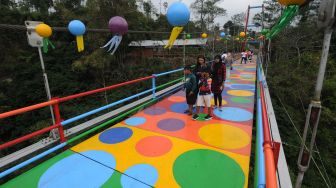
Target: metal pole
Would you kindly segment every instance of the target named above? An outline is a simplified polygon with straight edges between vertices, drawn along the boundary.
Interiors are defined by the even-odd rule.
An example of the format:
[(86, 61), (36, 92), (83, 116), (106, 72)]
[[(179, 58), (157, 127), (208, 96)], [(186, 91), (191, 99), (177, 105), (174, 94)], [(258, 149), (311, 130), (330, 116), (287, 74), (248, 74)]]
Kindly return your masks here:
[[(43, 59), (41, 47), (38, 47), (38, 51), (41, 64), (42, 72), (43, 74), (44, 84), (47, 95), (48, 100), (51, 100), (51, 94), (49, 86), (47, 74), (45, 70), (44, 61)], [(53, 124), (55, 124), (55, 119), (54, 115), (53, 108), (52, 106), (49, 106), (52, 119)], [(57, 139), (57, 134), (56, 136), (55, 131), (51, 130), (53, 131), (50, 131), (51, 136), (55, 139)]]
[(245, 28), (244, 29), (245, 35), (245, 39), (242, 43), (242, 51), (245, 51), (245, 47), (247, 39), (247, 27), (249, 19), (250, 7), (250, 5), (248, 5), (247, 15), (246, 20)]
[[(303, 138), (301, 145), (300, 153), (298, 159), (298, 165), (299, 171), (295, 186), (295, 188), (300, 188), (303, 180), (304, 173), (308, 170), (312, 152), (315, 141), (319, 120), (322, 106), (321, 105), (320, 99), (324, 76), (327, 62), (330, 43), (332, 32), (331, 28), (326, 28), (324, 35), (323, 47), (321, 59), (319, 69), (315, 91), (314, 97), (309, 106), (304, 129)], [(309, 148), (305, 145), (307, 138), (308, 126), (313, 125), (313, 131), (311, 137)]]

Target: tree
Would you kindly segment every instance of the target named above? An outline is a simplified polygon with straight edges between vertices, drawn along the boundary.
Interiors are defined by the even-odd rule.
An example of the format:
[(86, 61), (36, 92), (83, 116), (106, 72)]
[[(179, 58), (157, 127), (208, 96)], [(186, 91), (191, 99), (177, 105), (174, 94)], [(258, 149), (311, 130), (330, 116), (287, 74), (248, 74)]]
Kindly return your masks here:
[(218, 6), (217, 4), (223, 0), (196, 0), (193, 4), (192, 2), (191, 9), (196, 13), (196, 17), (200, 19), (198, 22), (202, 30), (208, 30), (211, 28), (209, 27), (214, 27), (215, 25), (214, 21), (216, 17), (226, 15), (226, 11), (225, 9)]

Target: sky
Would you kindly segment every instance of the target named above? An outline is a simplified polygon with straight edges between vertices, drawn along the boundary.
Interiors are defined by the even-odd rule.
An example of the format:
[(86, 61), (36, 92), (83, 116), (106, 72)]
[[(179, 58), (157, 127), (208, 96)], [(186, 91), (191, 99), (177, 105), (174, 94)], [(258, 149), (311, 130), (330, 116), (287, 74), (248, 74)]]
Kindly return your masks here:
[[(227, 15), (223, 17), (220, 17), (215, 20), (215, 22), (220, 23), (221, 27), (225, 23), (235, 14), (237, 14), (243, 12), (247, 12), (248, 5), (253, 6), (259, 6), (262, 4), (263, 0), (223, 0), (217, 5), (227, 10)], [(168, 2), (168, 6), (174, 2), (179, 1), (177, 0), (161, 0), (161, 12), (165, 14), (165, 10), (163, 6), (163, 2)], [(160, 10), (159, 6), (160, 2), (160, 0), (152, 0), (152, 2), (156, 7), (159, 13)], [(251, 11), (250, 18), (253, 18), (253, 15), (261, 11), (260, 9), (252, 9)], [(184, 2), (190, 9), (190, 4), (196, 0), (182, 0), (183, 4)], [(191, 19), (195, 18), (194, 17), (192, 10), (191, 13)], [(250, 21), (251, 23), (251, 19), (249, 19)]]

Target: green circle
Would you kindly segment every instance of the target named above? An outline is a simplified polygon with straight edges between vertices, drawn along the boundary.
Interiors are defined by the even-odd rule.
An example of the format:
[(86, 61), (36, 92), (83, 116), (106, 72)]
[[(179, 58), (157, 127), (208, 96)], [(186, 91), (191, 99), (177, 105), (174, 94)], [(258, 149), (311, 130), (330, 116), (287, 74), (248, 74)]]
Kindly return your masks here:
[(252, 103), (253, 102), (249, 99), (242, 97), (232, 97), (231, 100), (232, 101), (236, 103), (240, 103), (244, 104), (248, 103)]
[(180, 155), (175, 161), (173, 167), (173, 171), (175, 179), (181, 188), (182, 187), (202, 188), (207, 187), (228, 187), (239, 188), (244, 187), (245, 181), (245, 176), (240, 166), (231, 158), (219, 152), (213, 150), (203, 149), (194, 150), (188, 151)]
[(205, 117), (209, 114), (207, 114), (201, 113), (197, 115), (200, 117), (196, 120), (201, 121), (205, 121)]

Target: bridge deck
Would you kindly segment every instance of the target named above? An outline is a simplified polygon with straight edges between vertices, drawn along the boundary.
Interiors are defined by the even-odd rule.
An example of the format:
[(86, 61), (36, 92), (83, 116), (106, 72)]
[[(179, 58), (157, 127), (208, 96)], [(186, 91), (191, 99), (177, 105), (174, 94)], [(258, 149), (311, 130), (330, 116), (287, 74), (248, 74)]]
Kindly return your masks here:
[(231, 72), (231, 79), (227, 80), (223, 94), (223, 110), (214, 109), (214, 119), (207, 121), (195, 121), (183, 113), (187, 106), (185, 100), (184, 92), (180, 91), (158, 103), (144, 110), (75, 146), (52, 158), (6, 183), (3, 187), (125, 187), (193, 187), (225, 187), (232, 188), (247, 187), (249, 169), (255, 88), (255, 64), (240, 65), (236, 64)]

